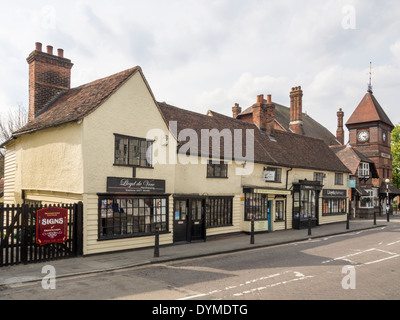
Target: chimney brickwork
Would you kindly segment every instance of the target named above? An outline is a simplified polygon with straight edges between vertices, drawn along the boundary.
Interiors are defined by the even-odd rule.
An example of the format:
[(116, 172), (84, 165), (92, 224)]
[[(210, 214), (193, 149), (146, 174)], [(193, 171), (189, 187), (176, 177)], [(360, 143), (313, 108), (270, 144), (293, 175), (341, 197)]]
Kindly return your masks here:
[(303, 92), (300, 86), (299, 87), (295, 87), (291, 89), (290, 96), (290, 123), (289, 128), (290, 126), (291, 131), (297, 134), (304, 135), (303, 122), (302, 102)]
[(236, 102), (234, 107), (232, 107), (233, 117), (234, 118), (236, 119), (241, 112), (242, 112), (242, 108), (240, 107), (238, 103), (237, 104)]
[(267, 102), (266, 104), (264, 100), (264, 95), (258, 95), (257, 98), (257, 103), (253, 107), (253, 123), (258, 126), (259, 130), (266, 131), (269, 135), (273, 136), (274, 134), (275, 107), (275, 106), (272, 102), (271, 95), (268, 95)]
[(344, 113), (341, 108), (340, 108), (338, 112), (337, 111), (338, 122), (338, 126), (337, 130), (336, 135), (337, 140), (339, 141), (341, 145), (344, 145), (344, 132), (343, 125)]
[(35, 51), (32, 52), (27, 59), (29, 66), (29, 121), (33, 120), (38, 112), (58, 94), (62, 91), (70, 89), (71, 83), (71, 70), (73, 65), (69, 59), (64, 58), (64, 53), (62, 49), (58, 49), (57, 56), (53, 55), (53, 46), (47, 46), (47, 53), (42, 52), (42, 43), (36, 43)]

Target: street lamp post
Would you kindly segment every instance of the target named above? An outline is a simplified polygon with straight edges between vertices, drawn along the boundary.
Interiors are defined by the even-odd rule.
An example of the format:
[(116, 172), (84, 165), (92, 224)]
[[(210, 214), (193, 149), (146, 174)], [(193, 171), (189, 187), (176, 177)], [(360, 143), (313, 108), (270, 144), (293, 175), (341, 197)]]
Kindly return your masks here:
[(386, 186), (386, 206), (387, 222), (391, 221), (390, 220), (390, 216), (389, 218), (390, 211), (389, 198), (389, 186), (390, 180), (388, 179), (385, 180)]

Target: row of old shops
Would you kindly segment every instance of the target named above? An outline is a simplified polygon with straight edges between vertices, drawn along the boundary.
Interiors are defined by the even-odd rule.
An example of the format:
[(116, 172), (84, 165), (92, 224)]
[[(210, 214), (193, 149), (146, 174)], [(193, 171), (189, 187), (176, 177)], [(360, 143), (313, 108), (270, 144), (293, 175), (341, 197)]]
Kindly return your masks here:
[[(259, 186), (241, 186), (240, 193), (232, 194), (223, 193), (213, 194), (202, 193), (190, 194), (166, 193), (165, 186), (169, 183), (162, 180), (151, 180), (152, 186), (144, 188), (129, 186), (148, 185), (148, 181), (144, 179), (124, 178), (118, 182), (124, 186), (124, 192), (111, 192), (98, 195), (98, 241), (139, 238), (145, 238), (153, 235), (156, 229), (165, 237), (164, 241), (173, 243), (203, 241), (212, 237), (251, 231), (251, 223), (254, 222), (255, 232), (270, 232), (282, 230), (307, 228), (310, 219), (313, 227), (323, 224), (346, 221), (348, 209), (348, 194), (346, 185), (336, 186), (336, 189), (326, 189), (321, 181), (303, 180), (293, 181), (288, 188), (272, 188), (263, 183)], [(221, 190), (230, 189), (229, 180), (225, 180), (227, 184), (220, 182)]]

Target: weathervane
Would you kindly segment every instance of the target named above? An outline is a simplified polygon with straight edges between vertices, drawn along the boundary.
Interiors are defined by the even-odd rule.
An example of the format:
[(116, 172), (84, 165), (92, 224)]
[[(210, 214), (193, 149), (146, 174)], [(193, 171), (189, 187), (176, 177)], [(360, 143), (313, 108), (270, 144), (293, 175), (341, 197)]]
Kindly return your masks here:
[(372, 62), (370, 62), (369, 73), (369, 77), (368, 92), (372, 94), (373, 93), (372, 88)]

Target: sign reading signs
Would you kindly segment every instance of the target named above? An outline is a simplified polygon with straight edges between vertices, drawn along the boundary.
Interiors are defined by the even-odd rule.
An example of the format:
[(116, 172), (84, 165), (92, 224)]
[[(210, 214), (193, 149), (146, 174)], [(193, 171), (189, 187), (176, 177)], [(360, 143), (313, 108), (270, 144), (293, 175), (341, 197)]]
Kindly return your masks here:
[(121, 192), (125, 193), (128, 192), (133, 193), (131, 192), (138, 193), (165, 193), (165, 180), (144, 179), (128, 178), (123, 178), (107, 177), (107, 192), (112, 192), (116, 193)]
[(63, 208), (56, 207), (50, 208), (45, 208), (37, 211), (36, 236), (36, 243), (42, 246), (47, 244), (54, 243), (65, 243), (67, 240), (68, 212), (68, 210)]

